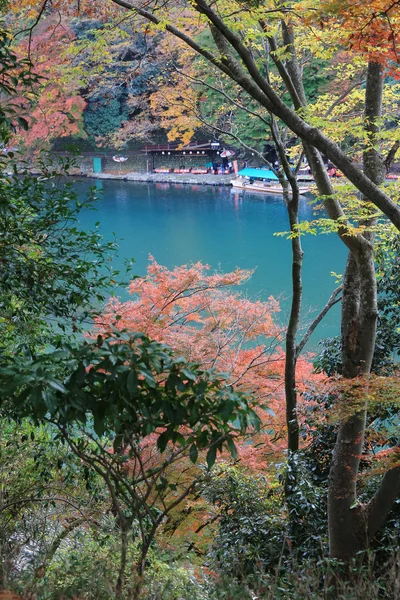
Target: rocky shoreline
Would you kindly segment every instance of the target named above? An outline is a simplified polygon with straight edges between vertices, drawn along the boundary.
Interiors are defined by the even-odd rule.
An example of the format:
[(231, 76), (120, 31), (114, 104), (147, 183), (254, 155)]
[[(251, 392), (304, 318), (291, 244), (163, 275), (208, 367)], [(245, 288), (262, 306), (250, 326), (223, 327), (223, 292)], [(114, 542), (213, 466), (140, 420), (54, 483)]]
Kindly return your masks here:
[(78, 175), (82, 176), (104, 180), (118, 180), (142, 182), (159, 183), (187, 184), (198, 185), (225, 186), (231, 186), (231, 180), (236, 176), (233, 174), (222, 175), (204, 174), (195, 175), (190, 173), (186, 174), (164, 173), (142, 173), (131, 172), (127, 173), (116, 174), (104, 173), (81, 173)]

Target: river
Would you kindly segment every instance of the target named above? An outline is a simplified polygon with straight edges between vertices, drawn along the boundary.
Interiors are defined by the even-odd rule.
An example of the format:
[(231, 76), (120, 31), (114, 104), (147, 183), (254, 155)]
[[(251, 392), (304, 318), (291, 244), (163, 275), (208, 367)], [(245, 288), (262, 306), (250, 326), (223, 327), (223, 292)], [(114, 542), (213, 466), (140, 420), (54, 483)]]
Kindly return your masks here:
[[(104, 181), (85, 179), (74, 186), (82, 196), (89, 186), (95, 185), (101, 193), (96, 211), (84, 210), (80, 217), (80, 223), (85, 228), (91, 227), (98, 220), (105, 239), (111, 239), (114, 232), (119, 241), (119, 261), (133, 257), (135, 261), (134, 274), (145, 275), (149, 254), (153, 255), (157, 262), (170, 268), (184, 263), (200, 261), (207, 263), (213, 268), (228, 271), (237, 267), (256, 270), (243, 292), (253, 299), (265, 299), (272, 295), (280, 300), (282, 309), (279, 319), (287, 319), (290, 296), (291, 260), (291, 242), (285, 238), (273, 236), (275, 232), (288, 230), (288, 217), (282, 197), (238, 191), (225, 187), (176, 184), (153, 184), (108, 180)], [(303, 237), (304, 261), (304, 282), (303, 325), (307, 325), (326, 302), (336, 285), (331, 272), (344, 273), (346, 250), (335, 234)], [(317, 339), (337, 334), (339, 330), (339, 306), (335, 306), (314, 337), (313, 347)], [(300, 212), (301, 220), (313, 219), (313, 209), (303, 197)], [(127, 293), (121, 290), (122, 298)]]

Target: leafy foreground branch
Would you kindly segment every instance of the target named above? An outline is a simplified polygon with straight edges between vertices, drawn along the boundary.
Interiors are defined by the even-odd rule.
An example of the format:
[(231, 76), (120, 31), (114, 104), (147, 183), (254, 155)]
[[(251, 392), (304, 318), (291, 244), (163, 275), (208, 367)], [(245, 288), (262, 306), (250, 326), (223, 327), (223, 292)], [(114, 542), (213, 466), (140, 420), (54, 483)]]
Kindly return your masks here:
[(232, 456), (236, 456), (235, 439), (251, 428), (259, 429), (260, 420), (246, 396), (233, 390), (224, 377), (210, 369), (206, 371), (173, 356), (169, 349), (138, 334), (128, 338), (116, 335), (113, 340), (100, 337), (94, 342), (85, 342), (78, 346), (67, 346), (44, 355), (17, 357), (2, 368), (0, 389), (4, 409), (15, 418), (31, 416), (38, 422), (43, 419), (56, 425), (61, 436), (76, 456), (103, 479), (111, 498), (112, 509), (118, 520), (121, 534), (121, 554), (116, 593), (120, 597), (123, 593), (128, 540), (134, 526), (139, 531), (141, 546), (137, 564), (136, 594), (139, 590), (148, 552), (158, 530), (172, 510), (184, 500), (202, 480), (203, 471), (196, 466), (199, 455), (204, 453), (208, 469), (213, 466), (217, 453), (227, 449)]

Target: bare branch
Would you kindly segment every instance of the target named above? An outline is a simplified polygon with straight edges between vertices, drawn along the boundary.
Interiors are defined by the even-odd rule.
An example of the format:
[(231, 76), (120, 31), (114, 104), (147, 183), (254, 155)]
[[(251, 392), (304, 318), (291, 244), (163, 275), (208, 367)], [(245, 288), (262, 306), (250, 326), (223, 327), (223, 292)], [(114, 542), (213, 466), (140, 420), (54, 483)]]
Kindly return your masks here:
[(386, 168), (386, 172), (388, 172), (392, 165), (395, 159), (398, 149), (399, 151), (400, 145), (400, 141), (396, 141), (392, 146), (383, 162)]
[(314, 320), (310, 325), (307, 331), (297, 346), (296, 351), (297, 356), (299, 356), (310, 337), (318, 325), (322, 320), (331, 308), (337, 303), (341, 301), (341, 297), (339, 298), (337, 297), (344, 287), (341, 285), (333, 291), (327, 303)]
[[(400, 467), (398, 466), (391, 469), (385, 473), (375, 494), (366, 507), (367, 523), (367, 528), (368, 536), (370, 541), (374, 538), (376, 534), (384, 524), (396, 498), (400, 495)], [(399, 450), (398, 446), (394, 450)]]

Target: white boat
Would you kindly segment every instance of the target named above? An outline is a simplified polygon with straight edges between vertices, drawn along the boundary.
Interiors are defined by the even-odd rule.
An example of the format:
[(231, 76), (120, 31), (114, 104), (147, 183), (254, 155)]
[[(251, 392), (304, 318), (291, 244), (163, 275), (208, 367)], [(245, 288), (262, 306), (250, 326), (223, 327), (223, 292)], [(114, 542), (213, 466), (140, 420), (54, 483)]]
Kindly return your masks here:
[[(237, 177), (230, 182), (234, 188), (239, 188), (243, 190), (257, 191), (274, 194), (283, 194), (283, 189), (277, 177), (273, 171), (267, 169), (245, 168), (238, 172)], [(309, 192), (311, 186), (305, 183), (299, 182), (299, 187), (300, 195)]]
[(296, 177), (298, 182), (301, 184), (315, 185), (315, 181), (313, 176), (310, 171), (309, 167), (303, 167), (298, 170)]

